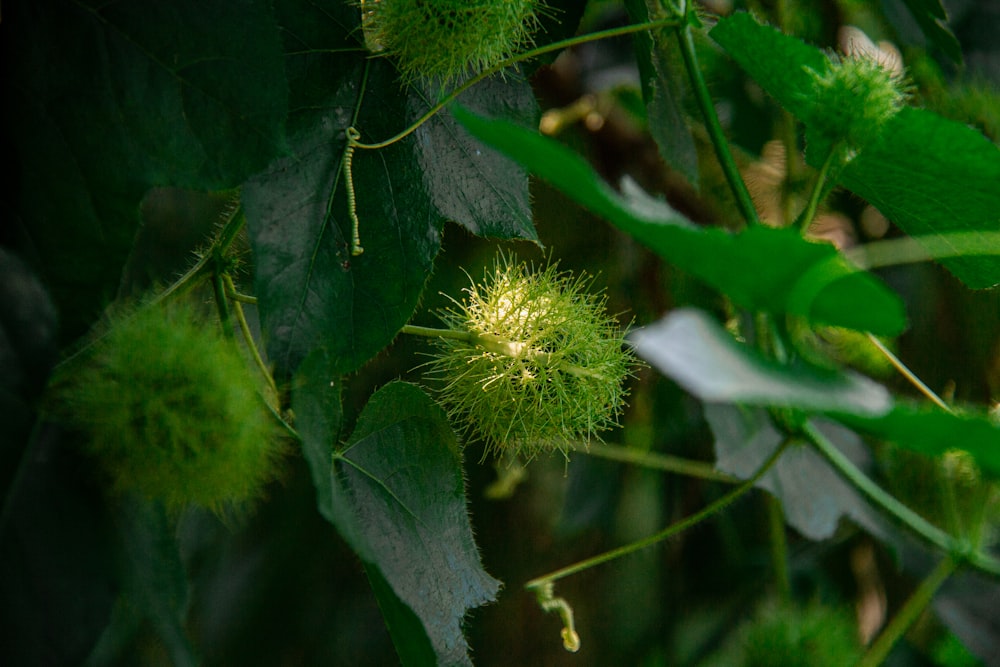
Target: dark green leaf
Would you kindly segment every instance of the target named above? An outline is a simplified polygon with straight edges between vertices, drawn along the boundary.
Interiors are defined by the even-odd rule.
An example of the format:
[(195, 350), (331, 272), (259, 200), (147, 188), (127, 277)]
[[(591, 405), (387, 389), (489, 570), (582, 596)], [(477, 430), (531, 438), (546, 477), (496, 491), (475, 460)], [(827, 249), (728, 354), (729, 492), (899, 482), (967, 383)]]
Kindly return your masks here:
[(746, 346), (741, 345), (706, 313), (692, 309), (679, 309), (652, 325), (637, 330), (629, 337), (640, 356), (702, 401), (828, 411), (874, 416), (886, 413), (892, 406), (891, 397), (884, 387), (864, 377), (848, 371), (839, 372), (813, 367), (783, 366), (766, 359)]
[[(674, 30), (659, 30), (654, 33), (642, 32), (635, 36), (638, 63), (642, 79), (643, 96), (646, 102), (649, 130), (665, 162), (680, 173), (696, 188), (699, 182), (698, 165), (698, 155), (693, 135), (683, 112), (683, 104), (688, 93), (687, 82)], [(647, 21), (649, 14), (645, 0), (627, 0), (626, 7), (634, 23)]]
[(292, 385), (291, 406), (295, 416), (296, 430), (301, 440), (303, 456), (309, 468), (316, 494), (317, 507), (321, 515), (329, 521), (334, 522), (332, 463), (342, 421), (341, 386), (338, 376), (333, 369), (336, 365), (325, 350), (317, 349), (310, 354), (298, 368)]
[(363, 255), (351, 256), (351, 224), (345, 187), (348, 176), (342, 168), (346, 128), (355, 124), (364, 142), (383, 141), (403, 129), (414, 116), (413, 90), (401, 90), (397, 74), (386, 59), (369, 60), (358, 48), (358, 11), (347, 3), (331, 9), (289, 7), (286, 47), (294, 106), (288, 122), (293, 155), (279, 160), (245, 186), (243, 194), (255, 264), (255, 281), (270, 358), (280, 373), (291, 373), (315, 347), (326, 348), (338, 374), (355, 370), (391, 341), (413, 312), (440, 245), (441, 218), (427, 193), (419, 139), (412, 134), (386, 148), (354, 152), (352, 173)]
[(588, 209), (604, 217), (673, 264), (697, 276), (745, 307), (772, 312), (792, 312), (822, 323), (875, 332), (881, 335), (896, 335), (905, 328), (905, 314), (899, 298), (869, 274), (853, 271), (838, 255), (832, 245), (805, 241), (795, 230), (754, 227), (735, 235), (718, 229), (698, 229), (664, 203), (645, 196), (626, 200), (613, 191), (580, 157), (551, 140), (508, 123), (481, 118), (456, 107), (455, 115), (475, 136), (498, 148)]
[[(425, 184), (436, 210), (445, 218), (461, 225), (476, 235), (496, 238), (538, 240), (532, 223), (527, 174), (514, 162), (470, 136), (447, 112), (443, 111), (417, 129), (417, 155), (424, 173)], [(529, 84), (519, 76), (509, 74), (504, 77), (493, 77), (477, 84), (459, 97), (460, 102), (481, 113), (500, 116), (528, 127), (537, 127), (538, 106)], [(411, 109), (415, 117), (431, 106), (428, 100), (412, 95), (409, 100), (421, 103)]]
[(905, 405), (897, 405), (890, 413), (880, 416), (836, 415), (837, 419), (859, 430), (902, 447), (933, 456), (940, 455), (951, 450), (961, 450), (969, 453), (983, 471), (993, 477), (1000, 477), (1000, 425), (983, 415), (944, 412), (940, 409)]
[(442, 409), (417, 386), (395, 381), (378, 391), (363, 411), (347, 449), (337, 457), (335, 465), (334, 512), (337, 528), (364, 561), (404, 664), (427, 664), (426, 642), (433, 648), (434, 662), (440, 665), (471, 665), (460, 625), (467, 610), (493, 600), (500, 584), (482, 569), (467, 514), (462, 467), (458, 444)]
[(287, 91), (277, 27), (266, 2), (184, 1), (168, 3), (124, 2), (105, 3), (34, 0), (4, 4), (7, 129), (14, 147), (19, 175), (15, 209), (5, 214), (17, 227), (16, 236), (31, 253), (24, 256), (42, 268), (63, 317), (64, 336), (77, 336), (113, 296), (139, 220), (138, 204), (149, 187), (170, 185), (210, 190), (233, 188), (284, 148), (283, 125), (287, 109)]
[[(1000, 218), (1000, 190), (995, 186), (1000, 178), (1000, 149), (975, 130), (920, 109), (904, 108), (885, 124), (877, 141), (867, 146), (836, 175), (841, 184), (866, 199), (910, 235), (927, 237), (950, 232), (994, 231)], [(814, 102), (811, 70), (822, 73), (829, 69), (829, 59), (819, 50), (756, 21), (748, 14), (739, 13), (722, 20), (710, 33), (745, 70), (785, 108), (807, 125), (826, 111)], [(969, 287), (982, 288), (1000, 284), (1000, 261), (992, 257), (958, 257), (941, 262)], [(825, 159), (825, 151), (810, 145), (806, 158), (816, 167)]]
[(944, 8), (939, 0), (902, 0), (916, 21), (924, 35), (930, 42), (936, 46), (950, 59), (957, 64), (961, 64), (963, 60), (961, 46), (959, 42), (946, 24), (947, 16)]
[[(780, 500), (787, 523), (809, 540), (824, 540), (834, 535), (841, 517), (847, 517), (871, 533), (885, 539), (896, 531), (865, 499), (858, 490), (844, 480), (816, 450), (804, 442), (796, 442), (785, 451), (774, 466), (757, 484)], [(715, 437), (716, 469), (742, 479), (748, 479), (782, 442), (785, 436), (774, 427), (765, 411), (722, 404), (705, 405), (705, 417)], [(824, 423), (819, 427), (857, 466), (867, 467), (870, 455), (854, 433), (836, 424)]]

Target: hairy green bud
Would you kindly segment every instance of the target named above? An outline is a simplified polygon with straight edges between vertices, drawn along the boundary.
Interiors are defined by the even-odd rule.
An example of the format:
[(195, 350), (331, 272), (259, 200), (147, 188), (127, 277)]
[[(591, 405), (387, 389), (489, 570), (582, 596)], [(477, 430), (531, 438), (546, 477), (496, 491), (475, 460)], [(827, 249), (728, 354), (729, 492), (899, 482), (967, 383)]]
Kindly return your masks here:
[(586, 292), (592, 281), (560, 273), (554, 264), (538, 270), (501, 255), (481, 285), (468, 287), (465, 301), (439, 315), (454, 335), (437, 339), (439, 351), (430, 364), (432, 374), (441, 381), (440, 397), (454, 423), (465, 433), (480, 436), (492, 453), (521, 455), (529, 459), (542, 452), (561, 451), (565, 454), (572, 444), (589, 441), (601, 431), (616, 425), (627, 393), (623, 385), (636, 361), (615, 321), (605, 313), (606, 298)]
[(88, 436), (87, 448), (105, 472), (115, 493), (135, 492), (147, 498), (161, 501), (172, 511), (194, 504), (217, 511), (253, 500), (261, 494), (264, 484), (276, 476), (282, 450), (273, 423), (246, 364), (233, 344), (212, 327), (207, 327), (186, 308), (147, 307), (116, 323), (98, 343), (87, 363), (64, 382), (60, 398), (73, 422)]
[(493, 67), (511, 56), (519, 49), (530, 47), (532, 31), (537, 24), (538, 0), (361, 0), (365, 37), (369, 49), (383, 52), (394, 57), (405, 80), (410, 81), (420, 79), (436, 81), (446, 86), (473, 73)]
[(809, 123), (809, 130), (832, 145), (840, 145), (847, 160), (877, 138), (885, 125), (905, 103), (906, 95), (902, 77), (878, 62), (875, 58), (865, 55), (834, 58), (826, 72), (809, 71), (815, 81), (812, 96), (819, 109)]

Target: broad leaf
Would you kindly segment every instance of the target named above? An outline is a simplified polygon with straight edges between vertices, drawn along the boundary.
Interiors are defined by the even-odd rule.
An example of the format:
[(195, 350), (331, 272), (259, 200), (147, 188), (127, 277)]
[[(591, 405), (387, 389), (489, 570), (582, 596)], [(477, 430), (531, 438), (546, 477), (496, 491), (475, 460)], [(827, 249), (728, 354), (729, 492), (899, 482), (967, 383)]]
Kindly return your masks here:
[[(537, 233), (532, 222), (527, 175), (516, 163), (475, 139), (451, 117), (449, 112), (443, 111), (416, 130), (417, 142), (417, 156), (424, 171), (424, 184), (438, 213), (452, 222), (456, 222), (478, 236), (506, 239), (524, 239), (537, 241)], [(502, 113), (507, 119), (529, 127), (537, 126), (538, 116), (537, 102), (528, 82), (520, 76), (508, 74), (504, 77), (494, 77), (481, 82), (462, 94), (458, 99), (465, 105), (482, 113)], [(430, 99), (411, 94), (408, 98), (412, 117), (417, 117), (431, 106)]]
[[(269, 355), (281, 374), (290, 374), (315, 347), (327, 349), (338, 373), (352, 372), (387, 345), (412, 315), (440, 246), (442, 225), (448, 217), (479, 233), (504, 237), (535, 238), (529, 215), (527, 181), (509, 162), (474, 141), (449, 118), (436, 116), (417, 130), (381, 149), (355, 149), (350, 170), (345, 169), (346, 129), (355, 127), (363, 143), (381, 142), (397, 135), (427, 111), (431, 103), (418, 88), (403, 85), (388, 58), (371, 58), (361, 49), (360, 9), (347, 2), (330, 7), (288, 0), (275, 7), (285, 31), (292, 111), (288, 121), (292, 155), (278, 160), (244, 187), (243, 197), (255, 262), (255, 279)], [(507, 116), (524, 119), (535, 113), (525, 97), (524, 83), (510, 85), (501, 96), (499, 80), (470, 95), (470, 101), (487, 109), (502, 104), (512, 89), (518, 102)], [(353, 185), (362, 255), (353, 256), (348, 181)]]
[(328, 352), (320, 348), (312, 352), (299, 367), (292, 382), (291, 406), (294, 413), (296, 430), (301, 440), (302, 454), (309, 468), (316, 494), (317, 508), (321, 515), (329, 521), (334, 522), (332, 462), (342, 422), (341, 384), (334, 369), (336, 365), (330, 358)]
[[(895, 531), (855, 488), (843, 479), (817, 451), (805, 442), (794, 442), (782, 455), (771, 470), (756, 484), (780, 499), (787, 523), (809, 540), (822, 540), (833, 536), (842, 517), (848, 518), (871, 533), (885, 539)], [(721, 404), (705, 405), (705, 417), (715, 437), (716, 469), (742, 479), (748, 479), (782, 442), (785, 436), (774, 427), (765, 411)], [(867, 451), (855, 434), (835, 424), (825, 423), (819, 427), (858, 467), (866, 468), (870, 458)]]
[(950, 450), (961, 450), (969, 453), (983, 471), (993, 477), (1000, 477), (1000, 425), (983, 415), (944, 412), (939, 409), (898, 404), (892, 411), (882, 416), (868, 417), (857, 415), (835, 415), (837, 419), (859, 430), (902, 447), (933, 456), (940, 455)]
[(373, 395), (360, 417), (347, 448), (337, 456), (335, 464), (334, 517), (338, 529), (364, 562), (403, 664), (471, 665), (460, 625), (467, 610), (493, 600), (500, 584), (482, 569), (467, 514), (460, 448), (442, 409), (417, 386), (395, 381)]
[(870, 331), (883, 335), (896, 335), (905, 328), (905, 316), (900, 299), (871, 275), (857, 272), (840, 259), (832, 245), (808, 242), (791, 229), (776, 229), (757, 226), (735, 235), (719, 229), (699, 229), (661, 202), (659, 206), (637, 206), (615, 193), (579, 156), (551, 140), (502, 120), (487, 120), (456, 107), (454, 114), (475, 136), (496, 147), (582, 205), (611, 222), (659, 254), (664, 259), (709, 283), (742, 307), (780, 313), (789, 312), (808, 317), (816, 322)]
[[(922, 109), (904, 108), (885, 124), (877, 141), (867, 146), (838, 173), (838, 182), (869, 201), (907, 233), (924, 238), (950, 232), (982, 232), (995, 230), (1000, 219), (1000, 190), (995, 186), (1000, 178), (1000, 149), (975, 130)], [(814, 100), (811, 70), (822, 74), (830, 68), (829, 60), (820, 50), (755, 21), (749, 14), (739, 13), (722, 20), (710, 34), (777, 102), (804, 122), (808, 131), (811, 121), (828, 112)], [(972, 289), (1000, 285), (1000, 261), (991, 257), (961, 257), (942, 260), (942, 264)], [(816, 167), (826, 158), (823, 150), (808, 145), (807, 160)]]
[(889, 411), (892, 405), (891, 397), (884, 387), (850, 371), (841, 372), (805, 366), (783, 366), (766, 359), (745, 345), (740, 345), (706, 313), (693, 309), (679, 309), (654, 324), (637, 330), (629, 336), (638, 354), (652, 365), (702, 401), (791, 408), (805, 410), (837, 411), (868, 416), (879, 416)]
[[(639, 33), (634, 37), (642, 83), (643, 97), (646, 103), (649, 130), (666, 164), (675, 169), (696, 188), (699, 181), (697, 150), (692, 132), (683, 110), (683, 104), (688, 93), (687, 82), (674, 30), (664, 29), (652, 33), (646, 32)], [(638, 23), (649, 20), (646, 0), (627, 0), (626, 7), (633, 22)]]
[(26, 251), (24, 257), (41, 268), (61, 313), (64, 337), (78, 336), (113, 296), (139, 220), (139, 201), (150, 187), (167, 185), (212, 190), (230, 189), (267, 164), (284, 146), (283, 125), (287, 110), (287, 89), (277, 28), (267, 2), (182, 1), (169, 3), (26, 0), (4, 3), (5, 109), (19, 177), (14, 207), (3, 214)]

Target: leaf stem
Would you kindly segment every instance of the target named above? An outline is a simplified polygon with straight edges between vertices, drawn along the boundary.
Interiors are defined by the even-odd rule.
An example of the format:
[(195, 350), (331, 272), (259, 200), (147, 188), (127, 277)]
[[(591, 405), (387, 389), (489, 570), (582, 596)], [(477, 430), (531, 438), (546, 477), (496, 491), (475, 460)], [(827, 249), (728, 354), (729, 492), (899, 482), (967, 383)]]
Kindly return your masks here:
[(711, 464), (654, 452), (646, 451), (631, 447), (615, 446), (599, 442), (591, 442), (585, 446), (581, 445), (574, 446), (573, 450), (582, 454), (639, 466), (650, 469), (713, 481), (734, 484), (741, 480), (716, 470)]
[(733, 194), (738, 208), (748, 225), (759, 225), (760, 221), (758, 214), (737, 166), (715, 109), (714, 102), (709, 91), (698, 62), (690, 23), (686, 22), (675, 31), (684, 65), (691, 83), (695, 99), (704, 118), (706, 127), (718, 161)]
[(807, 233), (815, 217), (820, 202), (825, 194), (828, 174), (835, 157), (838, 153), (833, 146), (832, 146), (818, 173), (806, 206), (797, 218), (795, 224), (803, 235)]
[(783, 601), (787, 602), (791, 600), (791, 580), (788, 561), (788, 548), (782, 500), (774, 496), (769, 496), (767, 502), (770, 533), (772, 563), (779, 596)]
[(858, 663), (856, 667), (875, 667), (882, 664), (894, 646), (931, 602), (935, 594), (960, 565), (962, 561), (947, 555), (921, 583), (890, 622)]
[(581, 561), (534, 579), (525, 584), (525, 589), (534, 590), (561, 579), (640, 550), (669, 538), (695, 525), (728, 507), (752, 489), (757, 482), (768, 472), (788, 446), (790, 440), (786, 439), (751, 476), (731, 491), (697, 512), (668, 526), (655, 534)]
[(232, 277), (227, 272), (223, 277), (227, 294), (231, 299), (235, 318), (239, 326), (246, 345), (256, 365), (265, 379), (271, 391), (277, 396), (278, 392), (276, 384), (270, 371), (263, 359), (248, 324), (242, 304), (240, 299), (231, 297), (237, 294)]
[(802, 433), (844, 478), (884, 510), (893, 516), (919, 537), (949, 554), (966, 562), (977, 569), (994, 576), (1000, 576), (1000, 560), (990, 555), (975, 549), (965, 540), (958, 539), (933, 525), (876, 484), (861, 471), (814, 426), (811, 421), (806, 421), (802, 428)]
[(515, 64), (535, 57), (597, 40), (618, 37), (659, 28), (676, 27), (682, 22), (677, 16), (605, 30), (565, 39), (520, 53), (507, 59), (469, 79), (443, 98), (409, 126), (397, 134), (383, 141), (371, 143), (356, 143), (355, 147), (361, 149), (378, 149), (386, 147), (408, 136), (458, 97), (463, 92), (485, 79)]

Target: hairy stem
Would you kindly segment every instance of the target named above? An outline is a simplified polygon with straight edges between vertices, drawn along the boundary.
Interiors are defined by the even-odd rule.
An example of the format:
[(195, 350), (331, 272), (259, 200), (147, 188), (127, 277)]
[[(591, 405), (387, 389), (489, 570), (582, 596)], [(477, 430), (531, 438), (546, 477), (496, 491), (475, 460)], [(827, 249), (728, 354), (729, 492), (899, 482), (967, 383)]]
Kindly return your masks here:
[(663, 541), (701, 522), (728, 507), (752, 489), (757, 482), (769, 471), (786, 449), (790, 441), (786, 439), (768, 458), (753, 475), (731, 491), (692, 515), (674, 523), (660, 531), (650, 536), (581, 561), (530, 581), (524, 586), (530, 590), (534, 590), (563, 578), (635, 552)]
[(224, 280), (227, 294), (232, 300), (232, 305), (236, 320), (239, 326), (246, 345), (257, 367), (265, 379), (271, 391), (277, 396), (278, 390), (272, 375), (261, 355), (248, 324), (242, 305), (241, 300), (233, 297), (237, 292), (232, 277), (228, 274), (224, 274)]
[(798, 217), (795, 224), (799, 229), (802, 234), (806, 233), (814, 220), (820, 202), (823, 198), (827, 185), (827, 177), (832, 164), (838, 152), (835, 146), (832, 146), (818, 173), (806, 206)]
[(888, 625), (857, 664), (857, 667), (875, 667), (882, 664), (894, 646), (931, 602), (935, 594), (960, 565), (960, 561), (952, 557), (948, 556), (938, 564), (932, 572), (925, 578)]

